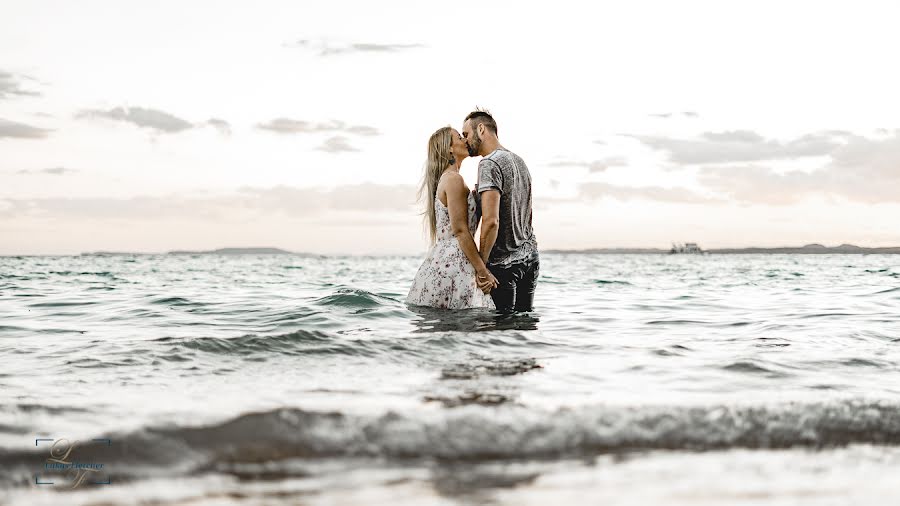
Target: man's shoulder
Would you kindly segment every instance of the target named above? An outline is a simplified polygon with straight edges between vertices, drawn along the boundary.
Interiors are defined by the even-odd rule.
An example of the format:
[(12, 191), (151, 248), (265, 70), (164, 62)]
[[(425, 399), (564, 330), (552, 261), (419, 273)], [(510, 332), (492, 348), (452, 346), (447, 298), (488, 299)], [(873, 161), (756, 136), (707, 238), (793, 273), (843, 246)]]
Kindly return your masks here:
[(497, 149), (484, 157), (483, 160), (488, 160), (501, 166), (506, 166), (514, 164), (522, 160), (516, 154), (505, 149)]
[(503, 160), (496, 156), (497, 150), (487, 155), (482, 157), (478, 164), (479, 170), (489, 170), (487, 171), (495, 170), (495, 168), (504, 169), (502, 168), (508, 164)]

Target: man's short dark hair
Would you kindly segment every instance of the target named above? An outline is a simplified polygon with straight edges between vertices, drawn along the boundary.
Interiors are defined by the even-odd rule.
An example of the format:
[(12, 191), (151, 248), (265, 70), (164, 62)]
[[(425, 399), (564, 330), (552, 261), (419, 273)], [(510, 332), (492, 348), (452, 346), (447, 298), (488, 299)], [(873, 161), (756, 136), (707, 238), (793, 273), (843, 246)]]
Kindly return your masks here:
[(496, 122), (488, 110), (479, 108), (475, 108), (477, 109), (466, 116), (465, 121), (472, 120), (472, 126), (473, 130), (477, 129), (479, 124), (484, 124), (494, 135), (498, 135), (498, 131)]

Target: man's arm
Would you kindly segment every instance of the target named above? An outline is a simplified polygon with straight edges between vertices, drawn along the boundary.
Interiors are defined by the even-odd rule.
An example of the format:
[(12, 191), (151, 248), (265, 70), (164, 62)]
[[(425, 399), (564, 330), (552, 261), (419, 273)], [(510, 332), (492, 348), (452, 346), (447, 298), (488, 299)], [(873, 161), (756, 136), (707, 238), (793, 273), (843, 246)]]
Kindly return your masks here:
[(480, 256), (486, 265), (498, 235), (499, 225), (500, 191), (493, 189), (488, 189), (481, 192), (482, 217), (480, 241)]

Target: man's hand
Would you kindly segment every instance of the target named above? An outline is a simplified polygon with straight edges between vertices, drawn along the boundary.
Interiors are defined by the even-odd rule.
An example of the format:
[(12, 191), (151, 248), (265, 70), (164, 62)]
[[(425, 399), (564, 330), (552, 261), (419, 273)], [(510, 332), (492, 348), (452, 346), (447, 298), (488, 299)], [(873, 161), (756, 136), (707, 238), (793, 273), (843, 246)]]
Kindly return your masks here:
[(486, 268), (485, 270), (476, 274), (476, 285), (483, 293), (488, 294), (490, 293), (492, 289), (497, 287), (499, 283), (495, 276), (489, 271)]

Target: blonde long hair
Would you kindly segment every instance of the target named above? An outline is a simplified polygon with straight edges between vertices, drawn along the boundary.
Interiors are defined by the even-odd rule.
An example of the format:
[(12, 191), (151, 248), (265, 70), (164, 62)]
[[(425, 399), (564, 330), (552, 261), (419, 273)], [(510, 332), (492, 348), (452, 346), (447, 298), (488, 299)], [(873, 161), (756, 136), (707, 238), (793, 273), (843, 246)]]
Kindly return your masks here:
[(451, 152), (452, 140), (452, 127), (448, 125), (439, 129), (432, 134), (428, 142), (428, 155), (424, 171), (424, 176), (417, 194), (420, 201), (424, 200), (426, 205), (423, 213), (425, 225), (429, 229), (430, 240), (433, 245), (436, 240), (436, 228), (435, 203), (437, 186), (442, 174), (448, 165), (453, 162), (453, 156)]

